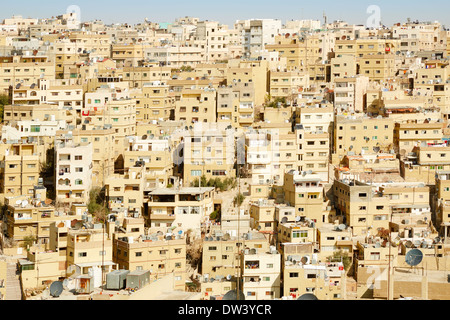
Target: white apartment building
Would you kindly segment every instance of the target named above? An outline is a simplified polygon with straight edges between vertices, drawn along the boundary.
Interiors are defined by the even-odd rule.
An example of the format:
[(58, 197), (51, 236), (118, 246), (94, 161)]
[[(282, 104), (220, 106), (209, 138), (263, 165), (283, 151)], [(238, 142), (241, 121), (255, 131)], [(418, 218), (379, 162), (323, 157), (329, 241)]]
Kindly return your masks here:
[(88, 202), (89, 198), (89, 194), (92, 184), (92, 156), (93, 152), (91, 143), (84, 145), (77, 145), (70, 143), (66, 144), (62, 143), (55, 146), (56, 180), (55, 188), (56, 190), (56, 201), (60, 202), (65, 206), (69, 207), (73, 204), (84, 204)]
[(279, 34), (282, 27), (282, 24), (280, 20), (270, 19), (254, 19), (250, 20), (248, 28), (244, 28), (244, 51), (246, 57), (259, 57), (260, 52), (264, 50), (266, 45), (275, 43), (275, 37)]
[(245, 254), (243, 258), (243, 287), (242, 289), (246, 300), (271, 300), (276, 298), (280, 298), (281, 276), (281, 256), (275, 248), (271, 247), (268, 252), (262, 251), (262, 249), (255, 248), (245, 249)]

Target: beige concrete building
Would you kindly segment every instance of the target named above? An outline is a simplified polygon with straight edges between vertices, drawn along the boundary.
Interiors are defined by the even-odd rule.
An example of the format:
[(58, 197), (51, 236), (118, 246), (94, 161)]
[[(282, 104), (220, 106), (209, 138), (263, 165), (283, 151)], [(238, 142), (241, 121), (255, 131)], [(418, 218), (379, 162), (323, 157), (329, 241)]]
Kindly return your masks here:
[(40, 104), (38, 105), (6, 105), (4, 108), (4, 125), (13, 124), (15, 125), (17, 121), (33, 121), (31, 120), (40, 121), (64, 121), (68, 125), (75, 125), (77, 117), (77, 112), (60, 106), (49, 104)]
[(7, 95), (10, 86), (16, 87), (20, 85), (30, 86), (34, 83), (36, 84), (39, 79), (54, 80), (55, 78), (55, 64), (53, 63), (47, 62), (47, 57), (28, 57), (16, 56), (14, 57), (4, 57), (0, 58), (0, 91)]
[(193, 68), (198, 64), (206, 62), (206, 57), (201, 56), (204, 54), (205, 50), (204, 48), (192, 46), (186, 46), (180, 45), (172, 46), (164, 45), (166, 46), (154, 47), (149, 47), (144, 49), (144, 58), (153, 63), (156, 63), (161, 66), (173, 68), (181, 68), (185, 66)]
[(331, 82), (334, 83), (337, 79), (349, 77), (349, 78), (353, 77), (357, 75), (357, 61), (355, 56), (347, 55), (346, 56), (336, 57), (332, 58), (330, 62), (331, 68)]
[(278, 223), (277, 238), (277, 243), (279, 247), (284, 243), (294, 244), (303, 243), (316, 243), (317, 239), (317, 230), (314, 223), (306, 221), (303, 218), (301, 222), (297, 217), (295, 222)]
[(347, 227), (344, 231), (336, 225), (324, 224), (323, 226), (317, 229), (317, 243), (319, 247), (319, 252), (318, 256), (321, 261), (326, 261), (333, 258), (333, 254), (336, 252), (341, 252), (344, 254), (348, 254), (349, 258), (353, 256), (353, 248), (352, 235), (351, 230)]
[(71, 107), (79, 112), (81, 111), (83, 99), (83, 90), (82, 86), (74, 84), (73, 81), (56, 80), (54, 81), (39, 79), (37, 82), (30, 85), (21, 85), (12, 88), (12, 104), (26, 105), (51, 104), (55, 104), (59, 106), (69, 108)]
[(119, 43), (121, 44), (113, 44), (111, 48), (111, 58), (116, 61), (118, 67), (137, 67), (141, 65), (146, 58), (146, 50), (152, 47), (148, 44), (143, 43), (137, 44), (138, 43), (132, 44), (125, 44)]
[(307, 74), (303, 72), (298, 71), (278, 72), (274, 72), (270, 71), (270, 83), (269, 81), (270, 88), (269, 93), (272, 98), (286, 98), (287, 100), (292, 102), (298, 95), (299, 89), (309, 86), (309, 78)]
[[(118, 265), (119, 269), (123, 269), (132, 271), (139, 270), (150, 270), (150, 280), (154, 281), (163, 277), (170, 273), (174, 273), (174, 282), (173, 286), (176, 291), (185, 291), (185, 283), (187, 279), (186, 268), (186, 237), (179, 238), (163, 236), (159, 236), (155, 234), (146, 235), (135, 232), (129, 232), (124, 234), (116, 233), (113, 242), (113, 259)], [(141, 224), (142, 230), (144, 225), (144, 221), (142, 219)]]
[(360, 74), (366, 76), (372, 81), (377, 82), (381, 82), (385, 81), (394, 77), (396, 72), (394, 55), (390, 54), (364, 54), (361, 58), (359, 65), (360, 69), (359, 70)]
[(444, 239), (446, 239), (449, 233), (448, 228), (450, 225), (450, 207), (449, 209), (450, 202), (448, 198), (450, 189), (448, 181), (449, 179), (449, 175), (448, 171), (440, 171), (436, 173), (436, 192), (433, 197), (431, 201), (433, 207), (436, 213), (436, 227), (439, 231), (443, 231), (444, 235)]
[(352, 235), (364, 235), (376, 233), (378, 228), (388, 229), (390, 217), (389, 196), (385, 194), (376, 193), (373, 185), (364, 184), (358, 181), (341, 181), (335, 180), (333, 186), (333, 192), (335, 199), (334, 203), (337, 216), (341, 218), (343, 223), (352, 228)]
[(7, 271), (7, 264), (6, 260), (0, 260), (0, 300), (5, 300), (6, 294), (6, 289)]
[(411, 153), (409, 153), (400, 159), (400, 175), (407, 181), (423, 182), (431, 186), (435, 181), (434, 177), (437, 171), (441, 170), (446, 171), (450, 169), (450, 163), (448, 162), (449, 152), (449, 148), (444, 146), (422, 146), (414, 147)]
[(36, 191), (35, 195), (29, 196), (23, 196), (5, 199), (5, 203), (7, 207), (5, 215), (6, 223), (4, 233), (5, 238), (2, 239), (4, 244), (5, 239), (11, 239), (14, 248), (21, 248), (28, 236), (35, 239), (34, 243), (38, 245), (43, 245), (47, 250), (50, 249), (51, 229), (51, 225), (56, 222), (67, 221), (82, 217), (79, 215), (69, 215), (56, 210), (54, 206), (45, 201), (45, 188), (40, 188), (36, 187)]
[(320, 131), (313, 132), (304, 130), (301, 125), (296, 125), (295, 129), (297, 150), (297, 167), (294, 169), (300, 172), (305, 171), (310, 171), (318, 175), (323, 182), (328, 182), (329, 178), (330, 140), (330, 134), (326, 132)]
[(227, 84), (238, 83), (253, 83), (254, 91), (254, 106), (258, 107), (264, 104), (267, 93), (269, 89), (268, 61), (257, 61), (249, 60), (251, 61), (239, 60), (230, 60), (228, 66), (230, 67), (227, 69), (226, 76)]
[(251, 228), (258, 231), (270, 234), (273, 234), (276, 229), (275, 212), (276, 207), (274, 202), (270, 202), (266, 200), (258, 200), (260, 201), (250, 202), (249, 212), (251, 220)]
[(212, 123), (216, 121), (216, 90), (212, 88), (204, 88), (206, 89), (183, 90), (181, 93), (180, 99), (175, 101), (175, 121), (185, 121), (189, 125), (197, 123)]
[(342, 273), (336, 263), (314, 263), (308, 254), (303, 256), (297, 255), (284, 256), (283, 287), (283, 296), (296, 299), (305, 294), (313, 294), (320, 300), (338, 300), (342, 299)]
[(37, 152), (37, 147), (32, 144), (14, 144), (10, 145), (5, 145), (4, 152), (0, 160), (0, 198), (3, 199), (6, 197), (15, 197), (23, 195), (33, 196), (34, 192), (34, 187), (38, 185), (38, 181), (40, 176), (40, 158)]
[(172, 227), (175, 233), (180, 230), (186, 232), (190, 229), (196, 236), (200, 234), (209, 219), (210, 214), (214, 211), (214, 187), (208, 187), (200, 188), (192, 187), (185, 188), (175, 188), (155, 189), (145, 192), (145, 201), (148, 212), (145, 212), (146, 224), (152, 228), (160, 230), (166, 230)]
[(431, 122), (425, 121), (420, 124), (417, 120), (404, 123), (396, 123), (394, 129), (394, 144), (398, 153), (405, 155), (412, 152), (415, 147), (422, 146), (422, 144), (433, 145), (446, 144), (443, 140), (443, 124), (441, 121), (435, 122)]
[(355, 154), (378, 151), (389, 151), (393, 149), (394, 123), (390, 118), (377, 118), (350, 116), (336, 116), (334, 135), (333, 153), (337, 154), (340, 159), (349, 152), (353, 152)]
[(237, 277), (244, 273), (243, 257), (242, 256), (246, 251), (250, 254), (250, 250), (255, 249), (259, 252), (265, 252), (269, 251), (269, 244), (268, 240), (264, 234), (256, 232), (250, 232), (238, 237), (236, 236), (231, 236), (227, 239), (224, 235), (218, 239), (210, 236), (205, 237), (203, 244), (202, 263), (202, 276), (208, 275), (210, 277), (223, 276), (225, 277), (229, 275)]
[(123, 153), (124, 161), (124, 166), (125, 170), (138, 166), (144, 166), (144, 184), (145, 188), (163, 188), (167, 187), (171, 184), (169, 181), (173, 173), (173, 168), (172, 153), (170, 152), (171, 146), (168, 137), (159, 136), (159, 139), (149, 139), (149, 135), (143, 135), (142, 138), (134, 137), (129, 137), (129, 149)]
[(110, 272), (117, 266), (113, 261), (113, 250), (112, 237), (108, 233), (103, 231), (102, 224), (93, 224), (93, 228), (79, 229), (71, 228), (67, 234), (67, 276), (91, 275), (94, 287), (99, 287), (103, 284), (105, 279), (104, 275)]
[(142, 84), (142, 95), (140, 99), (137, 99), (137, 112), (136, 119), (143, 121), (155, 120), (166, 121), (170, 118), (174, 116), (173, 112), (174, 108), (173, 102), (169, 95), (169, 86), (164, 82), (154, 81)]
[(183, 185), (189, 186), (203, 176), (208, 180), (218, 178), (222, 179), (237, 176), (234, 169), (235, 159), (235, 151), (234, 130), (230, 129), (224, 124), (213, 124), (208, 123), (207, 125), (203, 124), (198, 124), (194, 125), (193, 129), (183, 133), (183, 159), (179, 159), (183, 161)]
[(365, 76), (357, 76), (353, 77), (336, 78), (334, 82), (335, 84), (334, 93), (334, 101), (335, 107), (339, 113), (350, 112), (363, 112), (364, 110), (365, 95), (369, 86), (369, 77)]
[(105, 185), (107, 193), (107, 199), (110, 210), (116, 213), (122, 213), (127, 217), (136, 217), (134, 218), (142, 217), (143, 213), (143, 193), (145, 180), (144, 179), (144, 171), (142, 166), (134, 166), (123, 172), (118, 174), (114, 174), (106, 178)]
[(122, 76), (122, 81), (129, 83), (129, 88), (135, 88), (142, 89), (145, 83), (149, 83), (158, 82), (164, 82), (171, 79), (171, 67), (145, 66), (140, 67), (127, 67), (121, 68), (117, 70), (117, 74)]
[(332, 125), (334, 121), (334, 109), (332, 105), (319, 104), (305, 105), (302, 104), (297, 107), (296, 108), (294, 116), (295, 116), (295, 123), (302, 125), (305, 132), (317, 132), (332, 133)]
[(72, 142), (76, 144), (84, 145), (91, 144), (92, 146), (92, 186), (103, 187), (107, 178), (114, 173), (114, 165), (116, 158), (116, 154), (115, 131), (112, 129), (106, 129), (89, 130), (73, 130), (69, 132), (66, 130), (57, 132), (56, 137), (56, 142)]
[(202, 278), (201, 285), (201, 300), (221, 300), (225, 294), (231, 290), (236, 290), (236, 284), (237, 280), (233, 277), (229, 277), (229, 280), (222, 276), (218, 276), (218, 278), (211, 281), (210, 277)]
[(264, 300), (273, 300), (281, 297), (281, 256), (275, 248), (271, 247), (267, 252), (256, 248), (248, 250), (248, 253), (245, 253), (242, 258), (242, 289), (246, 300), (255, 300), (259, 301)]
[(327, 220), (326, 214), (323, 210), (324, 198), (322, 179), (318, 174), (304, 172), (292, 171), (285, 173), (283, 189), (285, 196), (285, 203), (296, 208), (296, 216), (313, 221), (319, 226)]
[(314, 35), (310, 36), (305, 39), (300, 39), (299, 35), (295, 34), (291, 36), (285, 36), (279, 35), (275, 37), (275, 43), (266, 46), (266, 50), (279, 52), (280, 57), (286, 58), (287, 62), (287, 70), (299, 70), (305, 72), (309, 71), (309, 67), (315, 64), (321, 56), (319, 37)]
[(249, 128), (255, 120), (254, 88), (252, 83), (234, 83), (217, 89), (217, 122), (230, 124), (235, 128)]

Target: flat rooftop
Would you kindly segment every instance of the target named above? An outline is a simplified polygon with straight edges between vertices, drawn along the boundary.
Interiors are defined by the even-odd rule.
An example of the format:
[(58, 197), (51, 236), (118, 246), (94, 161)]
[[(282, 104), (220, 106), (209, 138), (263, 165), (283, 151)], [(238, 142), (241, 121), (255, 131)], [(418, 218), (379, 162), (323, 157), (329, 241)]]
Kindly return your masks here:
[(175, 189), (162, 188), (153, 190), (148, 193), (151, 195), (166, 195), (185, 194), (201, 194), (212, 191), (216, 188), (212, 187), (203, 187), (199, 188), (193, 187), (188, 187), (186, 188)]

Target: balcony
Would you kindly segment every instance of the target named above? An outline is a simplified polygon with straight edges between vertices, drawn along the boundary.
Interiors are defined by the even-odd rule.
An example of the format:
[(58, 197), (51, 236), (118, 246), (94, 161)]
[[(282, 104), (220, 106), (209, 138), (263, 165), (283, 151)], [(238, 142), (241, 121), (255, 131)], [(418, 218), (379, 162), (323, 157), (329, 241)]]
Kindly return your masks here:
[(242, 123), (253, 123), (253, 115), (251, 116), (240, 116), (239, 118), (239, 122)]
[(150, 214), (150, 219), (151, 221), (156, 220), (172, 220), (172, 222), (176, 218), (174, 214)]
[(14, 216), (14, 220), (18, 221), (21, 220), (30, 220), (32, 219), (32, 215), (30, 214), (26, 214), (18, 213), (20, 214), (15, 214)]

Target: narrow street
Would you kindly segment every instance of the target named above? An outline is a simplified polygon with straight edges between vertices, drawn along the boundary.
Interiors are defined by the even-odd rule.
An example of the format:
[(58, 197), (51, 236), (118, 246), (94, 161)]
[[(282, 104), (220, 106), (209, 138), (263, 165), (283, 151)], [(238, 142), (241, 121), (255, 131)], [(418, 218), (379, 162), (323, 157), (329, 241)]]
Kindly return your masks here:
[(16, 264), (14, 263), (8, 262), (7, 269), (6, 290), (5, 300), (22, 300), (20, 281), (17, 275), (16, 274)]

